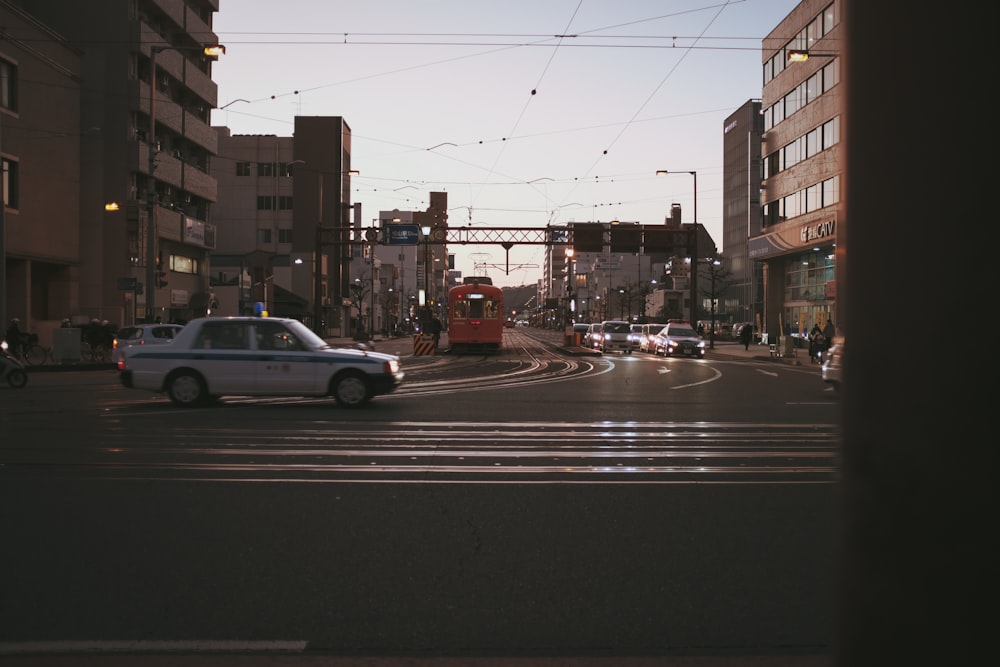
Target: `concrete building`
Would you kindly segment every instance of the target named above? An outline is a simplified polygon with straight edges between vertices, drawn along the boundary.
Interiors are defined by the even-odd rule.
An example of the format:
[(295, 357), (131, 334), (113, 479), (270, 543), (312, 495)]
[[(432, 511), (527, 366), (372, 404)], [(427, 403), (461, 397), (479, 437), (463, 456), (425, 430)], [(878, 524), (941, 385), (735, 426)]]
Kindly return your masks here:
[[(84, 145), (98, 144), (93, 130), (81, 131), (83, 53), (50, 28), (13, 3), (0, 1), (0, 23), (3, 27), (0, 39), (0, 153), (2, 165), (3, 206), (0, 210), (0, 321), (5, 329), (10, 318), (19, 318), (22, 330), (38, 334), (43, 345), (50, 346), (52, 331), (65, 316), (115, 317), (119, 311), (114, 308), (105, 309), (98, 300), (86, 294), (87, 311), (82, 309), (80, 292), (81, 264), (92, 259), (85, 256), (88, 252), (101, 253), (101, 247), (88, 243), (86, 249), (81, 247), (81, 206), (90, 176), (81, 172), (83, 165), (94, 166), (80, 159)], [(95, 226), (103, 221), (103, 205), (86, 217)], [(121, 294), (115, 294), (114, 306), (121, 307)], [(88, 160), (97, 159), (100, 154), (88, 154)], [(95, 197), (85, 199), (96, 206)]]
[(219, 154), (213, 162), (212, 174), (218, 182), (218, 200), (213, 209), (213, 220), (217, 230), (217, 245), (211, 257), (211, 284), (220, 305), (215, 312), (222, 315), (253, 314), (257, 308), (275, 316), (289, 316), (303, 319), (311, 315), (311, 283), (300, 295), (294, 292), (292, 282), (293, 198), (293, 138), (270, 135), (231, 135), (228, 127), (216, 127)]
[[(38, 317), (57, 321), (67, 316), (100, 318), (123, 324), (142, 319), (183, 320), (206, 313), (211, 304), (208, 256), (215, 243), (215, 229), (209, 221), (210, 208), (216, 199), (216, 181), (208, 174), (216, 149), (216, 135), (209, 125), (210, 110), (217, 104), (217, 88), (211, 77), (212, 56), (205, 53), (204, 46), (219, 44), (211, 26), (219, 0), (108, 0), (93, 4), (62, 0), (20, 0), (16, 3), (76, 47), (80, 79), (79, 114), (68, 135), (77, 137), (78, 146), (42, 168), (49, 183), (54, 179), (80, 187), (71, 194), (79, 210), (46, 215), (46, 241), (61, 237), (52, 220), (67, 219), (80, 230), (64, 236), (71, 245), (52, 265), (53, 283), (67, 280), (77, 286), (48, 290), (34, 274), (35, 288), (37, 302), (48, 302)], [(44, 118), (75, 107), (73, 102), (62, 108), (66, 91), (48, 85), (33, 126), (45, 128)], [(44, 186), (39, 189), (47, 207), (70, 206)], [(116, 202), (118, 210), (105, 210), (107, 202)]]
[(730, 282), (719, 304), (720, 316), (727, 322), (753, 322), (759, 329), (762, 325), (763, 293), (763, 264), (750, 261), (748, 246), (748, 238), (761, 234), (760, 190), (761, 186), (761, 137), (764, 130), (760, 99), (751, 99), (725, 119), (723, 129), (724, 165), (723, 170), (723, 250), (721, 257)]
[(219, 198), (212, 215), (218, 230), (216, 251), (212, 254), (212, 282), (222, 314), (253, 314), (266, 310), (270, 315), (292, 317), (303, 320), (325, 335), (346, 335), (351, 330), (353, 282), (352, 264), (361, 259), (362, 245), (358, 243), (360, 224), (360, 204), (351, 204), (350, 128), (342, 117), (295, 117), (295, 136), (255, 135), (232, 135), (227, 127), (215, 127), (220, 152), (212, 170), (218, 182)]
[[(687, 233), (694, 233), (694, 258), (715, 257), (716, 245), (702, 224), (681, 224), (681, 207), (674, 203), (663, 225), (643, 225), (637, 222), (573, 223), (552, 230), (554, 243), (548, 247), (543, 296), (540, 301), (535, 322), (542, 326), (561, 328), (572, 322), (590, 322), (608, 319), (626, 319), (637, 322), (670, 317), (697, 319), (697, 311), (708, 303), (704, 285), (700, 286), (696, 275), (704, 270), (692, 272), (686, 247), (669, 247), (659, 232), (676, 232), (688, 239)], [(591, 234), (598, 234), (589, 241), (584, 240)]]
[[(380, 232), (381, 244), (375, 246), (375, 257), (380, 266), (381, 286), (383, 290), (384, 316), (384, 328), (388, 331), (411, 332), (418, 315), (418, 293), (422, 280), (423, 249), (420, 244), (419, 227), (414, 221), (414, 212), (394, 209), (390, 211), (381, 211), (376, 222)], [(402, 235), (394, 234), (394, 230), (408, 232)], [(417, 228), (417, 236), (407, 233)]]
[[(748, 240), (750, 260), (762, 265), (764, 282), (764, 331), (806, 333), (817, 323), (822, 328), (829, 318), (838, 323), (838, 286), (843, 280), (842, 248), (837, 245), (838, 237), (844, 234), (845, 221), (842, 204), (840, 57), (840, 0), (804, 0), (762, 41), (764, 82), (762, 101), (763, 132), (762, 149), (761, 229)], [(808, 52), (808, 60), (797, 62), (790, 59), (794, 52)]]

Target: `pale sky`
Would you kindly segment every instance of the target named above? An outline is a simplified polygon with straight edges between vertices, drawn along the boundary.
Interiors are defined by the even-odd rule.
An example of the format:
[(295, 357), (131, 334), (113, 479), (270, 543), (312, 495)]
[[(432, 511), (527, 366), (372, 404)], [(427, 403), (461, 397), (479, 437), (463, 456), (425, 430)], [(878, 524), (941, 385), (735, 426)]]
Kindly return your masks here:
[[(694, 179), (688, 173), (657, 177), (656, 170), (697, 171), (698, 218), (722, 250), (723, 120), (748, 100), (761, 98), (761, 41), (797, 5), (799, 0), (507, 0), (501, 3), (476, 0), (221, 0), (214, 27), (227, 53), (212, 67), (222, 109), (213, 112), (213, 125), (227, 125), (234, 134), (293, 135), (295, 116), (342, 116), (353, 132), (352, 203), (360, 202), (366, 227), (383, 210), (425, 210), (432, 191), (448, 191), (449, 225), (544, 228), (548, 223), (621, 221), (661, 225), (673, 202), (682, 205), (683, 222), (693, 222)], [(449, 246), (463, 275), (490, 275), (498, 285), (533, 284), (542, 274), (543, 246), (514, 246), (509, 257), (499, 245)]]

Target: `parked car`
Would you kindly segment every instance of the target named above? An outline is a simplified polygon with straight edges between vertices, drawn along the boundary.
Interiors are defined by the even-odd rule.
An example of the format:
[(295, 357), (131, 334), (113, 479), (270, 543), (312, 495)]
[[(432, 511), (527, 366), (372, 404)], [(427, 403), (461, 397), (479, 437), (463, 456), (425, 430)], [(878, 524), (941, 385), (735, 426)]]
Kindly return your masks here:
[(830, 384), (833, 388), (835, 392), (839, 392), (841, 387), (842, 364), (844, 348), (844, 341), (843, 337), (835, 337), (832, 345), (826, 352), (821, 368), (821, 374), (823, 382)]
[(404, 375), (397, 356), (356, 348), (334, 348), (298, 320), (267, 317), (209, 317), (192, 320), (177, 334), (172, 343), (158, 346), (135, 346), (125, 352), (120, 368), (120, 381), (126, 387), (167, 394), (174, 403), (181, 406), (200, 406), (226, 395), (257, 396), (333, 396), (340, 406), (351, 408), (363, 405), (376, 396), (390, 393), (401, 385)]
[(162, 344), (170, 342), (183, 327), (182, 325), (169, 323), (154, 323), (152, 324), (142, 324), (123, 327), (118, 330), (112, 341), (111, 362), (117, 364), (121, 360), (123, 351), (138, 345)]
[(607, 320), (601, 323), (603, 334), (603, 340), (601, 344), (601, 348), (602, 352), (610, 352), (619, 351), (625, 354), (631, 354), (634, 348), (632, 339), (631, 326), (628, 322), (621, 320)]
[(601, 350), (603, 347), (603, 328), (602, 323), (590, 323), (588, 327), (583, 339), (583, 346), (588, 348)]
[(677, 321), (667, 323), (656, 335), (654, 339), (654, 354), (662, 354), (667, 357), (681, 355), (699, 358), (704, 358), (705, 352), (705, 342), (697, 333), (688, 321)]

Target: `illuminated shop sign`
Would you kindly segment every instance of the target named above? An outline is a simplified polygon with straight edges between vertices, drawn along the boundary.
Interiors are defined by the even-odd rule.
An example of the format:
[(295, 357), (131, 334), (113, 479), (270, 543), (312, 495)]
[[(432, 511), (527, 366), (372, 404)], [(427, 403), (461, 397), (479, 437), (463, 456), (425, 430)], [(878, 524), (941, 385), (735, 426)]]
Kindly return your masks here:
[(831, 220), (829, 221), (803, 226), (800, 230), (800, 239), (803, 244), (807, 244), (818, 240), (833, 236), (835, 232), (835, 221)]

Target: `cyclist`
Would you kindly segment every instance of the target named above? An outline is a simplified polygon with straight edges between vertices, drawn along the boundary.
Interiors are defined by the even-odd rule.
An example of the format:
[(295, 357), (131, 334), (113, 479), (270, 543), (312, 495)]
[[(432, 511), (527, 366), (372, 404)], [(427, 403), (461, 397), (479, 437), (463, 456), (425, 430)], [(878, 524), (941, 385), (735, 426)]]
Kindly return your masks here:
[(20, 328), (20, 319), (15, 317), (10, 322), (5, 334), (5, 338), (8, 344), (8, 351), (15, 357), (19, 358), (21, 353), (22, 347), (24, 343), (24, 334)]

